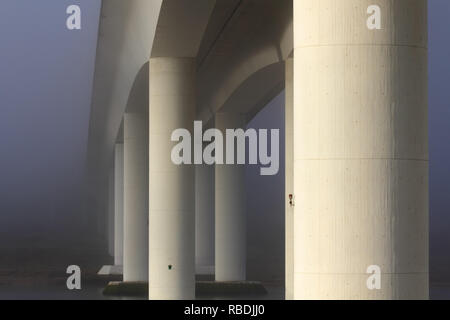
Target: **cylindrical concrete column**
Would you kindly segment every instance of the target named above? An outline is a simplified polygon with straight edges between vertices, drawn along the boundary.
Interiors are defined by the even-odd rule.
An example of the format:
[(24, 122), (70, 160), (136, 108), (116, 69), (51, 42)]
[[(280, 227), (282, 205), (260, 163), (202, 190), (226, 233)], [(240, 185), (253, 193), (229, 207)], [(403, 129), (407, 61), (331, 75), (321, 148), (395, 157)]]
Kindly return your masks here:
[(214, 265), (215, 261), (214, 250), (215, 243), (214, 239), (215, 229), (214, 220), (214, 211), (215, 213), (214, 200), (215, 195), (214, 188), (214, 166), (204, 165), (196, 165), (195, 186), (195, 196), (196, 202), (195, 209), (196, 215), (195, 213), (196, 228), (195, 232), (196, 236), (196, 274), (214, 274)]
[(195, 292), (195, 174), (193, 165), (184, 164), (176, 166), (171, 159), (172, 148), (178, 143), (171, 143), (171, 137), (174, 130), (179, 129), (188, 129), (192, 135), (196, 106), (196, 60), (189, 58), (151, 58), (150, 63), (150, 176), (150, 186), (149, 193), (150, 209), (149, 254), (149, 299), (194, 299)]
[(124, 117), (124, 271), (124, 282), (143, 281), (148, 281), (148, 144), (148, 113), (126, 113)]
[(108, 254), (112, 257), (114, 257), (114, 201), (114, 173), (115, 169), (113, 164), (109, 170), (108, 183)]
[[(216, 281), (241, 281), (246, 279), (246, 203), (245, 180), (245, 165), (216, 164), (215, 169), (215, 277)], [(220, 130), (225, 135), (227, 129), (245, 129), (245, 119), (241, 114), (223, 113), (218, 113), (215, 118), (216, 128)], [(226, 157), (226, 153), (224, 149), (224, 160)]]
[(294, 82), (293, 86), (294, 150), (294, 299), (428, 299), (428, 167), (427, 122), (427, 0), (389, 0), (295, 0), (294, 5)]
[(119, 266), (123, 266), (123, 212), (124, 204), (123, 206), (124, 188), (123, 183), (124, 161), (124, 144), (116, 144), (115, 149), (114, 172), (114, 265)]

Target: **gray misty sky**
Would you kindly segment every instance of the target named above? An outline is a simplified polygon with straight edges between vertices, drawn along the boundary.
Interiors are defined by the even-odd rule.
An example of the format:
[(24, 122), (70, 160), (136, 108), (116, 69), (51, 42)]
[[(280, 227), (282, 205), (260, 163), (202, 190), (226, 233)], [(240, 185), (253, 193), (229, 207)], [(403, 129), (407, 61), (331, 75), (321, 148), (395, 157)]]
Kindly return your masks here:
[(430, 268), (433, 278), (442, 278), (446, 273), (446, 280), (450, 281), (450, 150), (450, 0), (429, 0), (429, 111), (430, 143), (430, 230), (431, 250), (430, 254), (431, 262)]
[[(0, 0), (0, 142), (2, 148), (0, 152), (0, 236), (17, 234), (26, 242), (28, 235), (32, 241), (33, 235), (44, 236), (55, 230), (70, 231), (79, 221), (80, 190), (86, 149), (100, 5), (100, 0)], [(450, 267), (450, 64), (450, 0), (429, 0), (430, 48), (429, 60), (430, 70), (430, 160), (431, 256), (431, 270), (437, 274), (444, 274)], [(82, 10), (82, 31), (70, 31), (66, 29), (66, 8), (71, 4), (79, 4)], [(269, 110), (259, 116), (254, 125), (268, 125), (270, 118), (281, 124), (282, 109), (272, 105)], [(260, 182), (250, 179), (263, 194), (283, 188), (282, 180), (274, 179), (270, 190)], [(283, 199), (282, 195), (276, 194), (275, 199)], [(256, 197), (259, 193), (255, 192), (249, 197)], [(282, 243), (282, 239), (273, 240)]]
[[(43, 234), (76, 221), (76, 208), (83, 169), (87, 137), (100, 5), (100, 0), (1, 0), (0, 5), (0, 140), (2, 148), (0, 155), (0, 236), (6, 232), (32, 235), (36, 233)], [(72, 4), (80, 5), (82, 12), (82, 30), (70, 31), (66, 28), (66, 8)]]

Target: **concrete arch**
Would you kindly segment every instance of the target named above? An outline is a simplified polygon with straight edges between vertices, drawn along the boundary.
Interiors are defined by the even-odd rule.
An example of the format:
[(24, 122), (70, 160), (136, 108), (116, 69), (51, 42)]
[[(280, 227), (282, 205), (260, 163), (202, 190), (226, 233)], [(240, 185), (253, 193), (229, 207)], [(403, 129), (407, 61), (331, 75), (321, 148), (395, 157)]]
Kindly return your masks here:
[(270, 64), (255, 72), (241, 83), (239, 85), (237, 89), (231, 94), (227, 100), (217, 112), (226, 113), (237, 113), (244, 114), (247, 122), (249, 122), (271, 101), (285, 88), (285, 63), (283, 61)]
[(128, 99), (125, 110), (125, 113), (143, 113), (148, 112), (149, 98), (149, 62), (146, 62), (140, 69), (136, 76), (129, 94)]
[[(230, 100), (235, 93), (239, 91), (239, 87), (255, 74), (268, 67), (267, 72), (276, 65), (286, 60), (291, 54), (293, 49), (292, 14), (292, 0), (273, 1), (269, 0), (244, 0), (239, 2), (236, 8), (222, 30), (218, 31), (215, 40), (205, 38), (199, 53), (199, 96), (198, 117), (206, 122), (218, 111), (222, 109)], [(269, 78), (269, 82), (265, 88), (262, 83), (258, 86), (265, 91), (273, 90), (274, 85)], [(219, 13), (213, 12), (211, 20), (213, 21)], [(244, 35), (240, 30), (248, 30)], [(217, 5), (217, 10), (224, 10)], [(214, 26), (210, 25), (209, 30)], [(282, 74), (280, 70), (278, 76)]]
[(196, 57), (201, 43), (204, 32), (210, 18), (211, 13), (216, 4), (216, 0), (198, 0), (194, 1), (176, 0), (163, 0), (161, 7), (155, 34), (151, 56), (154, 57), (168, 57), (179, 58)]

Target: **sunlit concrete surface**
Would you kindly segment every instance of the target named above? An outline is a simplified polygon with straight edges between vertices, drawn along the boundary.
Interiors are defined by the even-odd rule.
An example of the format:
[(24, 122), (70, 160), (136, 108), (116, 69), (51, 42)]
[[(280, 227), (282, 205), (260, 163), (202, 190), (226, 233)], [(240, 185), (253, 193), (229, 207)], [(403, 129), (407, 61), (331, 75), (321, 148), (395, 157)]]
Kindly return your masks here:
[[(428, 117), (427, 52), (427, 1), (384, 1), (381, 14), (385, 19), (384, 28), (376, 33), (360, 22), (360, 12), (374, 2), (369, 0), (350, 0), (338, 3), (333, 0), (315, 1), (294, 1), (294, 36), (293, 149), (294, 155), (293, 192), (295, 196), (293, 241), (294, 251), (294, 299), (428, 299), (429, 220), (428, 211)], [(368, 266), (380, 266), (381, 274), (381, 290), (368, 290), (366, 283)]]

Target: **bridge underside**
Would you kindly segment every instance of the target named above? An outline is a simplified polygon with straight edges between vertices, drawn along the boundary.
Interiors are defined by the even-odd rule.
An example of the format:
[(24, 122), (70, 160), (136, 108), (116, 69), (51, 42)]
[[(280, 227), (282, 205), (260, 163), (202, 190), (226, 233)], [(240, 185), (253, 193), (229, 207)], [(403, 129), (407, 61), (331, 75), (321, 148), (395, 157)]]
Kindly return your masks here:
[[(222, 130), (244, 128), (256, 114), (285, 89), (285, 286), (287, 299), (422, 299), (428, 297), (428, 159), (427, 112), (427, 0), (389, 0), (293, 0), (157, 0), (109, 0), (103, 2), (91, 121), (88, 167), (89, 201), (88, 211), (115, 220), (115, 256), (124, 255), (115, 264), (123, 264), (124, 282), (148, 281), (150, 299), (187, 299), (195, 297), (195, 272), (214, 273), (216, 281), (242, 281), (247, 279), (247, 215), (246, 198), (245, 167), (241, 165), (213, 166), (177, 166), (170, 160), (172, 131), (182, 127), (193, 131), (194, 119)], [(368, 8), (375, 4), (380, 9), (382, 29), (368, 28)], [(367, 272), (375, 267), (381, 274), (380, 289), (369, 288)], [(113, 181), (114, 192), (108, 192), (108, 181)]]

